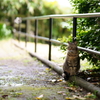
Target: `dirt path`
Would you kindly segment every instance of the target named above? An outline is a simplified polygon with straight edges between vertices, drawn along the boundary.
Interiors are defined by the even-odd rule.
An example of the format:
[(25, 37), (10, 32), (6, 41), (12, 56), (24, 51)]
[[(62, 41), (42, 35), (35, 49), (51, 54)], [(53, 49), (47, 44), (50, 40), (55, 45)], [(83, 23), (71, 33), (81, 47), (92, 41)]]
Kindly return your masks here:
[[(88, 99), (83, 98), (86, 94), (87, 96), (87, 92), (82, 90), (80, 87), (76, 87), (71, 83), (63, 81), (59, 75), (50, 69), (35, 58), (31, 58), (26, 52), (14, 46), (11, 42), (11, 40), (7, 40), (9, 41), (1, 41), (0, 44), (0, 100), (66, 100), (94, 100), (93, 98), (91, 99), (90, 98)], [(80, 99), (75, 99), (75, 98), (79, 98)]]

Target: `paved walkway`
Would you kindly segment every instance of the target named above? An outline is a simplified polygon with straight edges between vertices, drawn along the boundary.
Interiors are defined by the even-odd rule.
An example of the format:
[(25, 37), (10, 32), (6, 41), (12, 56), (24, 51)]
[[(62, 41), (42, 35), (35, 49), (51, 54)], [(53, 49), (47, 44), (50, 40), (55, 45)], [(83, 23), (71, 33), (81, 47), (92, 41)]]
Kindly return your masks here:
[[(2, 100), (2, 98), (5, 100), (64, 100), (68, 98), (72, 98), (72, 100), (76, 100), (75, 97), (76, 96), (80, 97), (79, 96), (79, 95), (83, 97), (85, 96), (87, 92), (82, 90), (80, 87), (68, 87), (72, 85), (67, 82), (64, 82), (59, 75), (42, 63), (35, 58), (31, 58), (26, 52), (18, 48), (12, 44), (11, 40), (7, 40), (9, 41), (1, 41), (0, 44), (0, 100)], [(90, 98), (89, 100), (91, 100)]]

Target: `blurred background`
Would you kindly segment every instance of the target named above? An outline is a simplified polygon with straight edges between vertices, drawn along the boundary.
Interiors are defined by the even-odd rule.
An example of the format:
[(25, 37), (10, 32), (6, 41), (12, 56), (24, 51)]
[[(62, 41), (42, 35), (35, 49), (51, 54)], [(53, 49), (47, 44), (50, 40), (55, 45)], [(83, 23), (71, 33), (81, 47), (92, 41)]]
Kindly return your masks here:
[[(0, 38), (6, 38), (6, 36), (11, 36), (12, 30), (13, 25), (14, 27), (14, 19), (17, 17), (22, 17), (20, 18), (31, 16), (39, 16), (55, 14), (68, 14), (72, 13), (72, 7), (69, 1), (67, 0), (0, 0)], [(71, 29), (69, 27), (69, 23), (70, 19), (55, 19), (53, 22), (53, 38), (58, 38), (63, 36), (67, 36), (71, 33)], [(41, 36), (48, 36), (48, 27), (49, 21), (47, 20), (40, 20), (38, 25), (39, 29), (38, 34)], [(30, 21), (29, 23), (30, 23), (28, 27), (28, 33), (30, 34), (34, 34), (34, 21)], [(25, 25), (22, 25), (21, 27), (22, 31), (25, 31)], [(25, 23), (24, 21), (23, 23)]]

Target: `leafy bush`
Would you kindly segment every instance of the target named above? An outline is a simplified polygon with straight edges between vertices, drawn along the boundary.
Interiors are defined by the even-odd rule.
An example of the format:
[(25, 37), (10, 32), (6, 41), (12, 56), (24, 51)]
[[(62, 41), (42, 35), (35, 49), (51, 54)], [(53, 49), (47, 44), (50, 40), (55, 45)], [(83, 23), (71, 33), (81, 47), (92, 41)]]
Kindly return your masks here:
[[(91, 27), (91, 28), (87, 30), (78, 30), (79, 33), (77, 35), (77, 40), (79, 44), (79, 46), (87, 48), (98, 51), (100, 51), (99, 41), (100, 43), (99, 38), (100, 40), (100, 30), (98, 25), (94, 25), (92, 26)], [(84, 61), (85, 57), (89, 62), (95, 66), (100, 67), (100, 56), (93, 54), (91, 54), (84, 52), (81, 51), (80, 53), (82, 54), (81, 57)]]
[[(77, 21), (78, 21), (77, 24), (77, 36), (76, 38), (78, 42), (78, 45), (81, 47), (83, 47), (98, 51), (100, 51), (100, 17), (95, 17), (97, 18), (78, 18)], [(98, 0), (86, 0), (88, 1), (82, 0), (70, 0), (72, 3), (74, 7), (74, 10), (78, 13), (87, 13), (100, 12), (100, 4)], [(81, 59), (85, 60), (84, 59), (86, 58), (92, 65), (98, 67), (96, 68), (100, 68), (100, 56), (93, 54), (88, 54), (90, 53), (80, 51), (81, 55)], [(67, 41), (71, 41), (73, 39), (67, 39)]]
[[(100, 51), (100, 39), (99, 41), (100, 37), (100, 17), (96, 17), (94, 18), (82, 18), (78, 19), (78, 26), (77, 30), (78, 28), (77, 33), (78, 33), (77, 36), (77, 40), (79, 44), (79, 46), (87, 48), (98, 51)], [(72, 3), (74, 7), (75, 11), (77, 11), (79, 13), (93, 13), (100, 12), (100, 4), (99, 0), (86, 0), (88, 1), (82, 0), (70, 0)], [(99, 68), (100, 68), (100, 56), (94, 54), (90, 54), (85, 52), (81, 52), (82, 54), (81, 58), (84, 59), (86, 58), (90, 63)]]
[(0, 39), (6, 38), (10, 36), (11, 36), (11, 32), (10, 28), (5, 25), (7, 24), (0, 24)]

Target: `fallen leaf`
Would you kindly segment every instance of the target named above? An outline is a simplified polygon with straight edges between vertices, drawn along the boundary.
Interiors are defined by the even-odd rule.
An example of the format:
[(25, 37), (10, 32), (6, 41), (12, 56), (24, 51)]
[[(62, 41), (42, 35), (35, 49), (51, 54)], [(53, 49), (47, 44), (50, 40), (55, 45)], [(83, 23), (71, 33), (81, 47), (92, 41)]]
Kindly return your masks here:
[(73, 95), (74, 99), (84, 100), (87, 99), (80, 96)]
[(85, 100), (87, 99), (80, 96), (73, 95), (73, 97), (67, 97), (64, 99), (69, 100), (77, 100), (75, 99), (80, 100)]
[(2, 95), (2, 98), (4, 98), (8, 97), (8, 95)]
[(42, 99), (44, 95), (43, 94), (37, 97), (36, 98), (37, 100), (41, 100)]
[(79, 88), (76, 89), (77, 91), (82, 92), (83, 90), (83, 89), (79, 87)]
[(64, 99), (69, 100), (74, 100), (76, 98), (71, 97), (67, 97)]
[(93, 95), (93, 94), (89, 92), (88, 94), (87, 92), (87, 96), (89, 96)]
[(74, 87), (64, 87), (67, 89), (71, 92), (77, 92), (77, 89)]
[(95, 97), (95, 95), (89, 92), (89, 94), (88, 92), (85, 96), (86, 98)]
[(57, 82), (62, 82), (64, 80), (62, 79), (58, 79)]
[(50, 68), (46, 68), (46, 71), (51, 71), (51, 69)]
[(65, 96), (67, 94), (64, 93), (61, 95)]
[(61, 94), (65, 93), (65, 91), (59, 91), (56, 93)]
[(55, 79), (51, 80), (53, 83), (58, 82), (56, 81), (58, 80)]
[(78, 90), (81, 92), (84, 90), (81, 88)]

